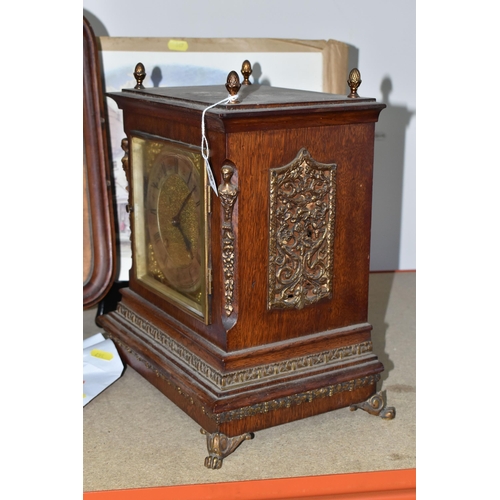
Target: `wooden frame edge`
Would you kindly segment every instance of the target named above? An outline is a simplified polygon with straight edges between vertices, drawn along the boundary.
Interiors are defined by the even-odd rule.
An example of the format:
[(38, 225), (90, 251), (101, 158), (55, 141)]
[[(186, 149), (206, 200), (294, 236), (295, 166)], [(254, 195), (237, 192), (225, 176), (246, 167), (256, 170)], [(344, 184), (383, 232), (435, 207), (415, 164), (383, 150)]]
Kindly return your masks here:
[(83, 17), (83, 174), (84, 178), (83, 209), (83, 224), (88, 223), (88, 236), (83, 238), (84, 255), (89, 254), (90, 263), (87, 267), (84, 261), (84, 269), (89, 268), (83, 283), (83, 309), (87, 309), (97, 304), (109, 292), (117, 272), (117, 262), (115, 234), (115, 219), (111, 180), (112, 176), (108, 157), (109, 149), (106, 117), (100, 67), (95, 35), (87, 19)]
[(147, 488), (84, 492), (83, 500), (162, 500), (166, 498), (174, 498), (178, 500), (212, 500), (224, 498), (237, 498), (241, 500), (316, 499), (355, 500), (411, 500), (416, 499), (416, 469), (395, 470), (328, 475), (233, 482), (170, 486)]

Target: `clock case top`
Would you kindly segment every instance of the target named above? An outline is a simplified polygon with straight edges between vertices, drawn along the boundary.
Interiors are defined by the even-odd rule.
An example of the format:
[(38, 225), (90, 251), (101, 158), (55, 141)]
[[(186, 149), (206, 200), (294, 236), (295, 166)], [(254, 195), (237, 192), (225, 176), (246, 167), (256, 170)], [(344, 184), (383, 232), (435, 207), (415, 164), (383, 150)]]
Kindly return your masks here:
[[(356, 115), (355, 121), (377, 121), (379, 112), (386, 107), (384, 103), (377, 103), (374, 98), (359, 97), (355, 99), (340, 95), (252, 84), (243, 86), (239, 90), (237, 103), (220, 104), (207, 111), (207, 119), (220, 119), (221, 131), (228, 132), (238, 131), (238, 126), (253, 129), (269, 128), (278, 117), (292, 119), (295, 115), (304, 119), (308, 116), (314, 120), (313, 126), (320, 126), (327, 123), (318, 123), (314, 116), (323, 121), (328, 115), (332, 119), (334, 115), (338, 117), (341, 112), (353, 111)], [(137, 89), (124, 89), (119, 93), (108, 93), (119, 105), (133, 98), (137, 106), (167, 106), (179, 112), (201, 111), (227, 98), (228, 94), (223, 85), (209, 85), (211, 86), (160, 87)], [(292, 124), (281, 121), (276, 126), (289, 128)], [(212, 127), (217, 122), (211, 122)], [(257, 122), (264, 119), (263, 123)], [(244, 124), (239, 120), (245, 120)]]

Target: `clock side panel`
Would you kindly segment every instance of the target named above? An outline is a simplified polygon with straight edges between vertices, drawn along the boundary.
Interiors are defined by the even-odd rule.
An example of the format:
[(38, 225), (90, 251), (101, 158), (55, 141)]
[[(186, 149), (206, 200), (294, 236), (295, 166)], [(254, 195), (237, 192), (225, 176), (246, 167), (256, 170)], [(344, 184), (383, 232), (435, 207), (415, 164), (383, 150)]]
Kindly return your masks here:
[[(231, 351), (296, 339), (322, 332), (329, 332), (365, 324), (366, 338), (357, 340), (369, 340), (370, 327), (367, 323), (371, 212), (374, 123), (318, 127), (299, 128), (228, 134), (228, 156), (238, 170), (239, 193), (238, 204), (238, 263), (237, 278), (239, 289), (239, 303), (238, 322), (228, 333), (228, 346)], [(304, 147), (314, 162), (332, 166), (335, 172), (331, 194), (333, 198), (329, 216), (331, 220), (330, 259), (324, 266), (331, 279), (330, 289), (325, 295), (309, 305), (287, 308), (269, 308), (270, 268), (281, 277), (289, 275), (286, 264), (274, 263), (271, 253), (272, 224), (280, 224), (275, 219), (297, 216), (290, 211), (286, 199), (295, 188), (283, 184), (273, 196), (282, 201), (282, 212), (271, 214), (271, 171), (290, 165)], [(290, 236), (290, 247), (297, 247), (297, 234)], [(311, 258), (322, 259), (317, 251), (312, 257), (304, 257), (304, 268)], [(300, 228), (307, 230), (307, 218)], [(302, 209), (311, 211), (311, 202)], [(304, 178), (298, 180), (303, 184), (310, 181)], [(316, 227), (313, 220), (308, 226)], [(296, 255), (292, 255), (292, 259), (301, 259)]]

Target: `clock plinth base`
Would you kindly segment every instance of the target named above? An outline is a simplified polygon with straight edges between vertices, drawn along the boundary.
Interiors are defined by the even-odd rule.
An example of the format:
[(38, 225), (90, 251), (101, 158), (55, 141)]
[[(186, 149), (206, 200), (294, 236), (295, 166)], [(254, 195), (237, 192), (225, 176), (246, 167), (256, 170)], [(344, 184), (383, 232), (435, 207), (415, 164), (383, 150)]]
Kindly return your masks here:
[[(204, 429), (209, 441), (220, 443), (226, 443), (223, 448), (231, 451), (225, 454), (209, 450), (208, 465), (212, 468), (217, 468), (224, 457), (236, 448), (234, 444), (248, 438), (252, 432), (341, 408), (350, 407), (363, 408), (363, 404), (376, 394), (376, 386), (384, 367), (371, 351), (371, 344), (364, 350), (366, 342), (341, 348), (339, 352), (334, 351), (333, 361), (314, 364), (313, 359), (322, 359), (326, 357), (324, 349), (304, 358), (293, 357), (280, 363), (273, 363), (234, 372), (226, 371), (215, 363), (209, 364), (206, 354), (204, 360), (200, 355), (204, 350), (190, 342), (183, 342), (181, 337), (175, 338), (175, 329), (163, 320), (160, 334), (151, 317), (143, 318), (140, 314), (140, 307), (130, 303), (131, 292), (127, 290), (126, 296), (116, 311), (100, 317), (99, 323), (115, 343), (124, 361), (144, 377), (199, 424)], [(290, 366), (281, 373), (268, 373), (278, 366), (282, 369), (285, 364)], [(161, 333), (162, 341), (157, 342)]]

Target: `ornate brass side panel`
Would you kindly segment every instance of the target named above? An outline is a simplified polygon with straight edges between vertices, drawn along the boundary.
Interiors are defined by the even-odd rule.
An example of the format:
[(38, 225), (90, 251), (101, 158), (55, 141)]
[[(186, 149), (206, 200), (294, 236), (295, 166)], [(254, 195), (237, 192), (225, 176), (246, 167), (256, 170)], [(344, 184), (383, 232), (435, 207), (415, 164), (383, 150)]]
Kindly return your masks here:
[(270, 213), (269, 248), (268, 309), (285, 309), (292, 308), (301, 309), (322, 299), (332, 297), (333, 251), (336, 187), (336, 164), (322, 164), (313, 159), (304, 147), (290, 164), (270, 170)]

